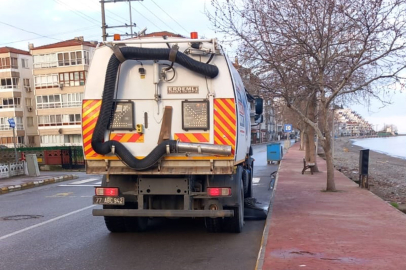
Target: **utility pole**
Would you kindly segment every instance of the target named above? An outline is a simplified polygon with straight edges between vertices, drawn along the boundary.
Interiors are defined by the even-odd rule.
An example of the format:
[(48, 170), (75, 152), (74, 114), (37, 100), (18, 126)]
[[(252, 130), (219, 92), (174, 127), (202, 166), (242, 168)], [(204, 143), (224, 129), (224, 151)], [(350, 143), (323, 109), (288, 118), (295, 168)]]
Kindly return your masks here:
[(107, 36), (106, 31), (105, 14), (104, 4), (104, 0), (102, 0), (100, 1), (101, 5), (102, 21), (102, 35), (103, 41), (106, 41)]
[(129, 2), (129, 9), (130, 21), (130, 25), (131, 37), (133, 37), (133, 33), (132, 22), (132, 18), (131, 5), (131, 1), (127, 1)]
[[(134, 37), (133, 29), (133, 25), (135, 28), (136, 26), (135, 22), (134, 25), (132, 22), (131, 1), (144, 1), (142, 0), (100, 0), (101, 5), (102, 25), (102, 35), (103, 41), (106, 41), (109, 36), (107, 32), (107, 28), (111, 28), (130, 27), (130, 34), (126, 33), (127, 34), (119, 34), (122, 36), (127, 36)], [(130, 22), (129, 24), (125, 23), (124, 25), (113, 26), (109, 26), (106, 24), (105, 13), (105, 8), (104, 4), (107, 3), (115, 3), (117, 2), (128, 2), (129, 4), (129, 8)]]

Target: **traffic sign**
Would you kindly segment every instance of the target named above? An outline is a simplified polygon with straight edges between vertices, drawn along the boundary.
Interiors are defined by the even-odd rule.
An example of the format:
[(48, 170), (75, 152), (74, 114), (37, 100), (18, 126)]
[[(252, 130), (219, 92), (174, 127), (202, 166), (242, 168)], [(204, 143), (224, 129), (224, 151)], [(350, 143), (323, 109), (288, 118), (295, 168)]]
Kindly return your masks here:
[(284, 127), (284, 131), (285, 133), (289, 133), (292, 132), (292, 124), (285, 124)]
[(8, 120), (10, 127), (11, 128), (15, 128), (15, 122), (13, 118), (9, 118)]

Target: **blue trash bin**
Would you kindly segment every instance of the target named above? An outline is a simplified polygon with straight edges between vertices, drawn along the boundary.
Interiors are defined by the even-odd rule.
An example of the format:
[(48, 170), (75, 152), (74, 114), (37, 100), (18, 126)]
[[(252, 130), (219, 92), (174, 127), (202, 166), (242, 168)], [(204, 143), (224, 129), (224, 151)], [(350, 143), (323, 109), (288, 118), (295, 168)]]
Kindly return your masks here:
[(278, 163), (279, 164), (283, 156), (283, 148), (280, 141), (275, 143), (271, 143), (267, 145), (267, 163), (270, 164), (274, 162), (274, 161)]

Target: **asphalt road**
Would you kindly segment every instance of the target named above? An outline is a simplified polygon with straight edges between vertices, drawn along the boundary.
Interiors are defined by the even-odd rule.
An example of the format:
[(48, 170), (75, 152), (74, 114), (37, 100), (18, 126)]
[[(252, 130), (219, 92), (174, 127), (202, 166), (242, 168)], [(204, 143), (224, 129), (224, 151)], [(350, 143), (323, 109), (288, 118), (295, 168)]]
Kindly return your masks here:
[[(0, 195), (0, 269), (14, 270), (79, 269), (186, 269), (190, 270), (199, 269), (254, 269), (258, 254), (265, 222), (264, 220), (246, 220), (243, 232), (239, 234), (223, 233), (207, 233), (202, 219), (154, 219), (148, 231), (143, 233), (134, 233), (112, 234), (106, 229), (102, 217), (92, 217), (91, 210), (100, 206), (93, 206), (91, 200), (94, 193), (94, 186), (101, 182), (100, 176), (86, 175), (82, 173), (74, 173), (80, 176), (78, 179)], [(254, 149), (255, 166), (254, 177), (254, 196), (259, 202), (258, 206), (268, 208), (272, 190), (268, 189), (271, 173), (277, 169), (277, 165), (266, 165), (266, 145), (256, 145)]]

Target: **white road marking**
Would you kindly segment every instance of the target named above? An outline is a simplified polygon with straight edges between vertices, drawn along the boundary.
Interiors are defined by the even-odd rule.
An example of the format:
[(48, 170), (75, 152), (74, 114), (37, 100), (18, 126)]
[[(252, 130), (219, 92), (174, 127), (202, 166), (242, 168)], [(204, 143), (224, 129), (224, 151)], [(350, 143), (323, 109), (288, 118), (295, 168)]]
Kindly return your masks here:
[(74, 211), (57, 217), (51, 219), (28, 227), (24, 229), (19, 230), (14, 232), (0, 237), (0, 241), (10, 237), (24, 232), (30, 230), (47, 224), (55, 221), (69, 216), (80, 212), (96, 206), (97, 205), (92, 205)]
[(74, 185), (82, 184), (94, 181), (101, 180), (98, 178), (91, 178), (89, 179), (81, 180), (72, 182), (71, 184)]
[(96, 183), (92, 185), (76, 185), (70, 184), (58, 185), (61, 187), (90, 187), (99, 186), (102, 184), (98, 183)]
[(254, 177), (253, 179), (252, 177), (252, 182), (255, 183), (259, 183), (260, 182), (260, 178), (258, 178)]

